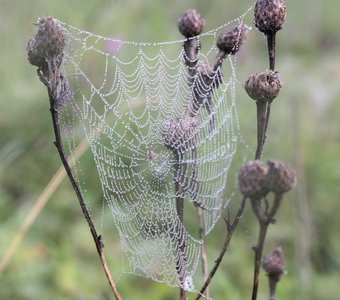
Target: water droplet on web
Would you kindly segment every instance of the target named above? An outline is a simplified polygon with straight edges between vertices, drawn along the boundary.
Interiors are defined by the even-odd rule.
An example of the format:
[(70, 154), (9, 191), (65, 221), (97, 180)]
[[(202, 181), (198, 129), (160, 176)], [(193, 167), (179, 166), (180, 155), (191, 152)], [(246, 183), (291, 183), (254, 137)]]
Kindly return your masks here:
[[(178, 273), (176, 269), (176, 255), (178, 247), (175, 233), (180, 223), (177, 214), (175, 200), (176, 194), (174, 184), (179, 176), (183, 176), (182, 186), (185, 192), (185, 201), (193, 202), (199, 199), (205, 207), (204, 212), (205, 232), (209, 233), (214, 227), (220, 216), (224, 200), (222, 196), (225, 189), (228, 172), (239, 138), (239, 126), (236, 106), (235, 85), (236, 60), (229, 58), (224, 67), (226, 74), (234, 74), (230, 78), (226, 75), (220, 83), (220, 88), (211, 96), (212, 110), (215, 118), (214, 131), (210, 128), (209, 115), (205, 109), (198, 110), (196, 117), (198, 121), (197, 136), (194, 144), (180, 152), (180, 161), (176, 160), (172, 151), (165, 147), (161, 130), (164, 120), (182, 117), (186, 110), (192, 91), (188, 84), (187, 68), (183, 62), (183, 41), (178, 41), (159, 43), (140, 43), (99, 36), (62, 23), (70, 43), (66, 54), (68, 58), (63, 67), (74, 94), (61, 111), (61, 118), (67, 134), (63, 136), (73, 154), (82, 135), (86, 136), (90, 145), (96, 169), (105, 200), (111, 210), (112, 217), (119, 230), (122, 249), (128, 258), (132, 272), (175, 286), (179, 285)], [(201, 243), (192, 237), (184, 227), (185, 244), (184, 255), (188, 262), (184, 271), (186, 277), (184, 285), (187, 290), (194, 290), (194, 278), (200, 255)], [(199, 38), (203, 46), (199, 51), (200, 63), (214, 58), (217, 51), (215, 44), (216, 34), (233, 23), (239, 23), (242, 18), (224, 24)], [(79, 168), (75, 167), (79, 182), (86, 194), (89, 187), (83, 180), (84, 175)], [(200, 92), (204, 97), (207, 105), (212, 86), (200, 85)], [(175, 166), (179, 168), (179, 173), (174, 175)], [(91, 169), (91, 179), (97, 175)], [(87, 155), (84, 164), (89, 164)]]

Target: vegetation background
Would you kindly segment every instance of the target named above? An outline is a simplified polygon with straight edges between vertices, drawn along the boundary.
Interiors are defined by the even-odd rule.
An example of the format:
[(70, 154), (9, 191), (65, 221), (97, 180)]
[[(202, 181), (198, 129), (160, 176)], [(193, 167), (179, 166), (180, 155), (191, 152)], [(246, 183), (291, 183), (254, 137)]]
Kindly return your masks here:
[[(340, 272), (340, 145), (340, 51), (339, 18), (340, 2), (332, 0), (286, 0), (287, 18), (284, 30), (278, 33), (277, 67), (285, 84), (273, 106), (264, 158), (276, 158), (290, 163), (297, 171), (298, 185), (285, 200), (278, 216), (278, 224), (270, 228), (265, 253), (280, 245), (285, 249), (287, 275), (283, 277), (278, 288), (278, 299), (334, 300), (339, 292)], [(206, 20), (206, 29), (213, 28), (243, 13), (252, 3), (246, 0), (216, 0), (158, 1), (136, 0), (98, 1), (64, 0), (56, 1), (34, 0), (0, 0), (0, 259), (38, 196), (61, 165), (57, 152), (52, 143), (53, 137), (46, 90), (37, 78), (34, 68), (28, 64), (25, 51), (28, 39), (35, 34), (36, 29), (32, 24), (40, 16), (50, 15), (81, 28), (104, 35), (118, 35), (129, 40), (157, 41), (180, 39), (175, 22), (188, 8), (196, 8)], [(111, 295), (86, 224), (70, 184), (66, 178), (53, 195), (17, 249), (7, 268), (0, 273), (0, 299), (112, 299)], [(250, 247), (256, 242), (257, 224), (248, 207), (225, 258), (222, 267), (211, 285), (211, 296), (216, 299), (250, 299), (253, 254)], [(242, 90), (242, 84), (250, 74), (264, 70), (268, 67), (265, 40), (259, 32), (252, 30), (238, 61), (238, 103), (242, 132), (248, 144), (255, 149), (255, 106)], [(106, 252), (120, 291), (124, 299), (177, 299), (178, 290), (139, 277), (123, 274), (122, 256), (112, 223), (105, 222), (102, 229), (105, 241), (109, 240)], [(208, 250), (210, 266), (218, 254), (225, 231), (225, 225), (221, 221), (208, 239)], [(262, 273), (259, 299), (265, 299), (267, 294), (267, 279)], [(246, 18), (246, 23), (252, 24), (252, 12)], [(100, 197), (99, 192), (94, 190), (90, 196)], [(237, 208), (237, 195), (232, 205)]]

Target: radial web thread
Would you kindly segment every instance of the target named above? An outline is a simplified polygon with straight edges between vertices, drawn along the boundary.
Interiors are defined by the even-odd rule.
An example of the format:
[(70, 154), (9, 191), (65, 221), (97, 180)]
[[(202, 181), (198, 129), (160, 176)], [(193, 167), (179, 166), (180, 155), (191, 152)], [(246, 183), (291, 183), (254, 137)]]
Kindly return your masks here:
[[(63, 64), (63, 71), (71, 86), (73, 96), (59, 110), (63, 127), (63, 139), (69, 144), (70, 152), (75, 148), (74, 136), (79, 136), (83, 132), (88, 140), (99, 177), (104, 199), (111, 211), (114, 223), (118, 231), (122, 249), (128, 259), (131, 272), (173, 286), (181, 286), (188, 290), (194, 290), (193, 278), (200, 260), (201, 243), (189, 231), (179, 218), (176, 208), (176, 196), (175, 183), (182, 185), (185, 205), (202, 208), (205, 234), (211, 231), (227, 204), (224, 197), (229, 168), (238, 145), (239, 133), (235, 94), (235, 57), (227, 57), (223, 66), (223, 77), (216, 77), (220, 87), (214, 90), (209, 110), (202, 107), (196, 115), (195, 142), (190, 146), (181, 150), (178, 160), (164, 144), (162, 129), (166, 121), (182, 116), (186, 111), (193, 87), (188, 84), (190, 80), (200, 82), (197, 78), (189, 78), (187, 67), (183, 62), (183, 41), (156, 43), (144, 43), (115, 40), (90, 33), (61, 22), (68, 40), (68, 45)], [(242, 22), (242, 17), (198, 37), (202, 46), (198, 55), (199, 62), (214, 61), (218, 50), (215, 45), (216, 35), (222, 30)], [(196, 85), (203, 98), (210, 93), (212, 86), (202, 84)]]

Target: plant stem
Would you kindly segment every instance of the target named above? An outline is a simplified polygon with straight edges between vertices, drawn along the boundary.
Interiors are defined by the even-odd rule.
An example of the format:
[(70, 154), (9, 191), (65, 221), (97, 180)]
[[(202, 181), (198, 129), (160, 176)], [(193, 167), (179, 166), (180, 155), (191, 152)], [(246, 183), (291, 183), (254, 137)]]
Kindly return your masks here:
[(261, 266), (261, 261), (264, 244), (264, 243), (266, 236), (268, 225), (269, 224), (265, 221), (260, 221), (259, 219), (260, 228), (258, 240), (257, 244), (253, 249), (255, 253), (254, 266), (254, 277), (253, 281), (252, 300), (256, 300), (257, 299), (257, 295), (259, 282), (259, 277)]
[(259, 277), (261, 268), (262, 254), (265, 240), (267, 231), (269, 224), (273, 223), (274, 219), (273, 219), (279, 208), (284, 194), (275, 194), (275, 196), (272, 207), (270, 209), (268, 213), (264, 212), (262, 208), (253, 201), (252, 199), (253, 209), (258, 219), (260, 228), (258, 240), (257, 244), (253, 249), (255, 253), (254, 262), (254, 277), (253, 281), (252, 300), (256, 300), (257, 296), (259, 281)]
[(266, 133), (266, 126), (268, 126), (268, 117), (269, 119), (268, 110), (268, 103), (266, 102), (256, 101), (257, 109), (257, 147), (255, 157), (255, 159), (260, 159), (262, 154)]
[(228, 221), (227, 225), (228, 231), (221, 251), (219, 255), (215, 261), (215, 263), (208, 276), (208, 277), (205, 282), (195, 299), (196, 300), (200, 299), (208, 286), (220, 265), (221, 262), (227, 249), (233, 234), (236, 228), (244, 210), (246, 202), (246, 197), (244, 197), (232, 223)]
[(74, 177), (69, 164), (65, 155), (60, 131), (59, 118), (57, 108), (58, 99), (57, 88), (57, 74), (58, 69), (55, 67), (53, 68), (49, 68), (48, 78), (42, 79), (47, 74), (43, 74), (41, 70), (38, 70), (38, 75), (40, 79), (44, 84), (48, 83), (47, 86), (50, 104), (50, 109), (52, 120), (55, 139), (54, 143), (58, 151), (60, 158), (71, 183), (74, 190), (77, 196), (81, 209), (90, 229), (94, 242), (106, 276), (112, 291), (116, 299), (117, 300), (121, 300), (121, 297), (113, 280), (103, 251), (103, 247), (104, 247), (101, 236), (97, 234), (97, 232), (86, 205), (75, 177)]
[(275, 296), (277, 283), (279, 279), (278, 277), (270, 276), (269, 277), (269, 291), (270, 297), (269, 295), (269, 300), (275, 300), (276, 297)]
[(270, 70), (274, 71), (275, 69), (275, 59), (276, 41), (276, 33), (268, 33), (267, 36), (267, 44), (268, 48), (269, 62)]
[[(199, 232), (199, 238), (202, 244), (201, 245), (201, 258), (202, 268), (203, 282), (205, 282), (207, 280), (208, 276), (207, 257), (206, 249), (205, 245), (204, 234), (203, 212), (202, 208), (198, 207), (197, 208), (197, 213)], [(209, 298), (209, 291), (208, 287), (207, 287), (204, 293), (205, 296), (208, 300)]]
[(183, 217), (184, 217), (184, 197), (185, 181), (185, 177), (186, 165), (183, 165), (182, 161), (183, 159), (183, 155), (180, 150), (174, 152), (175, 165), (174, 170), (175, 191), (176, 197), (176, 207), (178, 218), (179, 218), (177, 244), (178, 242), (178, 252), (177, 271), (179, 276), (180, 286), (180, 300), (186, 300), (186, 292), (184, 288), (185, 282), (185, 273), (186, 269), (185, 258), (185, 245)]

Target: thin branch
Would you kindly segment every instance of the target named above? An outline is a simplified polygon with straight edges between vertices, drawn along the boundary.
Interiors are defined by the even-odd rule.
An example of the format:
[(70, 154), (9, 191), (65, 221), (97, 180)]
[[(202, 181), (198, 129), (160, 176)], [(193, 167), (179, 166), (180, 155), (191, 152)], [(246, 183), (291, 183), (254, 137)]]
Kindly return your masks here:
[(267, 45), (268, 49), (269, 61), (270, 70), (274, 71), (275, 69), (275, 59), (276, 41), (276, 33), (268, 33), (267, 36)]
[(219, 255), (215, 261), (215, 263), (209, 274), (207, 279), (195, 299), (196, 300), (200, 299), (209, 285), (212, 279), (220, 265), (223, 259), (225, 253), (227, 249), (233, 234), (236, 228), (244, 210), (246, 202), (246, 197), (244, 197), (237, 212), (233, 221), (230, 225), (224, 243), (221, 251)]
[(49, 99), (50, 103), (50, 109), (52, 120), (55, 139), (54, 143), (58, 151), (61, 160), (74, 190), (76, 194), (84, 216), (87, 222), (91, 232), (94, 241), (96, 246), (97, 252), (101, 261), (104, 271), (116, 300), (121, 300), (121, 297), (112, 278), (109, 268), (107, 264), (105, 256), (103, 252), (103, 245), (101, 236), (98, 236), (95, 226), (92, 220), (84, 200), (77, 182), (72, 172), (69, 164), (65, 155), (62, 142), (60, 130), (59, 119), (57, 108), (58, 98), (58, 68), (56, 65), (49, 62), (49, 70), (48, 72), (38, 69), (38, 75), (40, 79), (46, 86), (48, 90)]
[(257, 294), (259, 282), (259, 277), (261, 266), (261, 261), (264, 243), (266, 236), (268, 225), (266, 221), (259, 221), (260, 227), (259, 235), (258, 240), (257, 246), (253, 247), (254, 253), (255, 251), (254, 268), (254, 276), (253, 281), (252, 300), (256, 300), (257, 298)]
[(257, 147), (255, 157), (255, 159), (260, 159), (262, 154), (263, 148), (265, 142), (266, 132), (268, 124), (269, 117), (268, 112), (268, 108), (269, 104), (267, 102), (257, 101), (256, 100), (257, 112)]
[[(197, 210), (198, 225), (199, 231), (199, 238), (202, 244), (201, 245), (201, 258), (202, 268), (203, 282), (207, 281), (208, 275), (207, 256), (205, 243), (204, 236), (204, 229), (203, 216), (203, 212), (202, 208), (198, 207)], [(208, 287), (207, 287), (204, 293), (205, 296), (208, 300), (209, 298), (209, 291)]]
[(174, 172), (175, 189), (176, 199), (176, 206), (178, 218), (179, 218), (177, 244), (178, 242), (178, 252), (177, 271), (179, 276), (180, 286), (180, 300), (186, 300), (186, 292), (184, 288), (185, 282), (186, 261), (185, 254), (185, 243), (183, 218), (184, 216), (184, 200), (185, 180), (186, 164), (183, 164), (183, 155), (180, 150), (178, 151), (174, 151), (174, 161), (175, 159)]
[(253, 209), (258, 218), (260, 229), (258, 239), (258, 243), (253, 249), (255, 253), (254, 262), (254, 276), (253, 281), (252, 300), (256, 300), (257, 296), (261, 266), (262, 255), (267, 231), (269, 224), (273, 223), (275, 219), (273, 219), (279, 208), (284, 194), (276, 194), (272, 205), (268, 213), (268, 209), (266, 206), (265, 212), (258, 204), (257, 209), (261, 211), (260, 217), (256, 212), (256, 205), (253, 205)]

